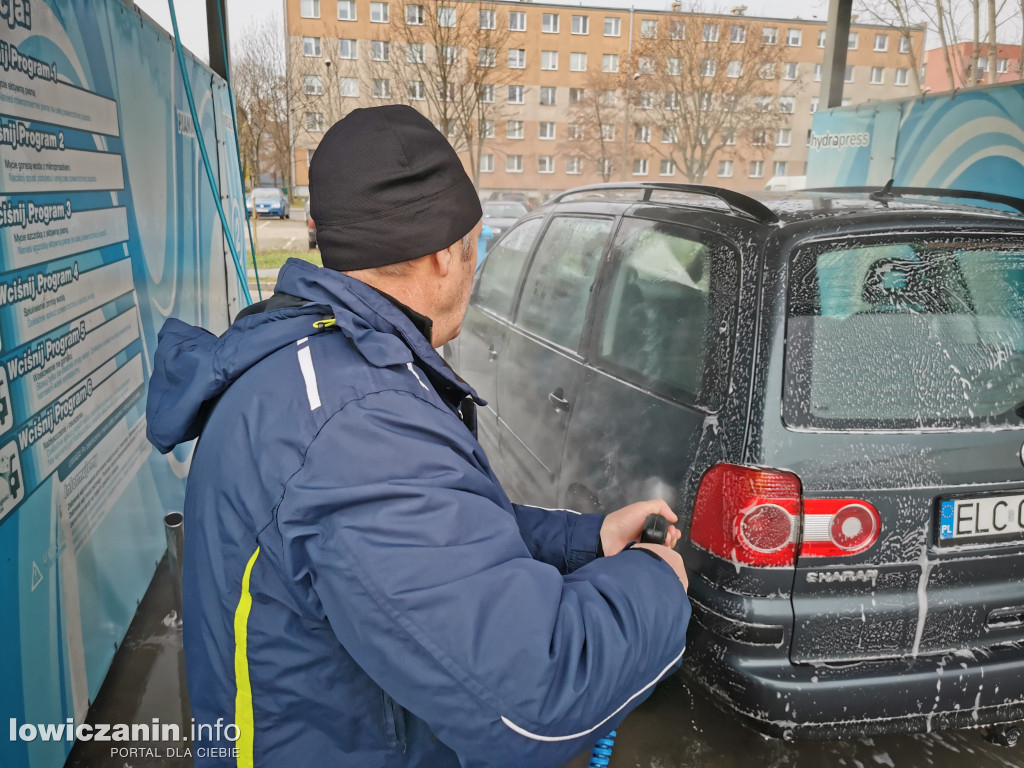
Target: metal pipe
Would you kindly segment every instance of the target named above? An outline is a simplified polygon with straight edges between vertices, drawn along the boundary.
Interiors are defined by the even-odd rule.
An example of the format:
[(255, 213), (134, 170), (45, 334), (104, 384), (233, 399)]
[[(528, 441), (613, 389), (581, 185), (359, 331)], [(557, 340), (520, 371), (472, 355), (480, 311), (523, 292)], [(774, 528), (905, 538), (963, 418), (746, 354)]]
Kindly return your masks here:
[(168, 560), (171, 576), (174, 607), (180, 622), (182, 615), (182, 575), (184, 547), (184, 518), (181, 512), (174, 511), (166, 514), (164, 520), (167, 545)]

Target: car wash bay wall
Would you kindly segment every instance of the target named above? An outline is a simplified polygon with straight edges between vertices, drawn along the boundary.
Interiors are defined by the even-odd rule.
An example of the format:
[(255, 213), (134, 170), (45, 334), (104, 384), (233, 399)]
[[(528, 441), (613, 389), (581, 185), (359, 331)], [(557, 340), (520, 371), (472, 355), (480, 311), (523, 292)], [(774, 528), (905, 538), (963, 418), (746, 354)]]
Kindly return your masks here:
[[(82, 722), (165, 549), (162, 515), (181, 508), (191, 451), (181, 449), (163, 458), (145, 439), (145, 397), (158, 330), (171, 315), (220, 332), (239, 308), (239, 289), (197, 143), (205, 141), (234, 239), (242, 243), (244, 211), (227, 86), (189, 54), (186, 66), (200, 123), (192, 120), (172, 40), (132, 7), (117, 0), (13, 0), (0, 3), (0, 721), (7, 735), (9, 723), (56, 724)], [(0, 739), (0, 765), (39, 768), (63, 765), (70, 741)]]

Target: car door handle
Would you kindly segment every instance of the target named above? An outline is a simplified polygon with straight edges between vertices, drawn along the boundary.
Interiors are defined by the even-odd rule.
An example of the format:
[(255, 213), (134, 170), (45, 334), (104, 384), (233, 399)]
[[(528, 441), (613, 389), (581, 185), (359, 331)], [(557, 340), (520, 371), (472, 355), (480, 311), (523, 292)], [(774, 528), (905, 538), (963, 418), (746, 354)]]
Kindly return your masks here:
[(492, 362), (496, 360), (498, 356), (497, 352), (493, 344), (489, 346), (488, 353), (488, 359)]
[(556, 411), (568, 411), (570, 404), (568, 400), (564, 398), (564, 391), (560, 387), (548, 394), (548, 399), (549, 401)]

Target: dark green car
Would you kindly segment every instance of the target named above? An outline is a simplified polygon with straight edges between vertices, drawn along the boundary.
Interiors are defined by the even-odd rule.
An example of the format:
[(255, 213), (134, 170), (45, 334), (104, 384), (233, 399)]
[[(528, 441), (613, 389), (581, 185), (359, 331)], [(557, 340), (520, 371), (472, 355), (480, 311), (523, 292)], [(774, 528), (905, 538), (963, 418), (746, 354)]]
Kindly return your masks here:
[(601, 513), (643, 498), (663, 497), (680, 516), (694, 613), (685, 669), (747, 723), (771, 735), (789, 738), (840, 738), (874, 733), (972, 727), (1024, 719), (1024, 463), (1024, 202), (1009, 200), (1011, 212), (900, 192), (809, 192), (763, 200), (709, 187), (644, 184), (599, 186), (567, 192), (520, 221), (496, 243), (479, 275), (462, 332), (448, 350), (452, 363), (489, 403), (479, 414), (481, 441), (510, 494), (525, 502)]

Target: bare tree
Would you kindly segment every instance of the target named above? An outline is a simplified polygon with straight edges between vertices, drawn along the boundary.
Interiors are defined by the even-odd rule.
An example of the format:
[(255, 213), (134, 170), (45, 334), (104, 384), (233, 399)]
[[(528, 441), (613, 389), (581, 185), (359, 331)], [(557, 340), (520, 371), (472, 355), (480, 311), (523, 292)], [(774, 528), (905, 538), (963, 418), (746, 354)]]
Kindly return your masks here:
[(245, 174), (253, 185), (258, 184), (260, 176), (271, 169), (290, 185), (290, 157), (288, 131), (287, 84), (285, 74), (284, 47), (280, 29), (268, 20), (249, 26), (241, 36), (233, 52), (232, 73), (232, 85), (235, 93), (240, 144)]
[[(658, 20), (668, 28), (653, 30), (636, 45), (629, 75), (631, 79), (630, 128), (634, 142), (650, 142), (658, 155), (672, 160), (689, 180), (700, 184), (720, 153), (731, 152), (733, 146), (748, 148), (753, 154), (763, 156), (773, 148), (777, 131), (787, 124), (794, 104), (788, 90), (779, 86), (783, 63), (782, 42), (777, 39), (778, 27), (738, 17), (730, 22), (694, 13), (675, 13)], [(656, 142), (652, 134), (656, 126), (663, 133)]]
[[(604, 182), (609, 182), (616, 170), (616, 161), (621, 155), (624, 126), (623, 76), (617, 72), (594, 71), (586, 78), (584, 88), (571, 89), (569, 106), (567, 113), (569, 135), (562, 147), (569, 157), (577, 157), (595, 165)], [(624, 58), (619, 54), (607, 54), (618, 57), (613, 61), (617, 62)]]
[(913, 45), (912, 33), (927, 23), (922, 14), (916, 12), (911, 0), (862, 0), (858, 9), (861, 14), (869, 17), (878, 23), (890, 26), (899, 32), (901, 39), (906, 39), (908, 43), (909, 69), (914, 91), (921, 92), (920, 74), (921, 64)]

